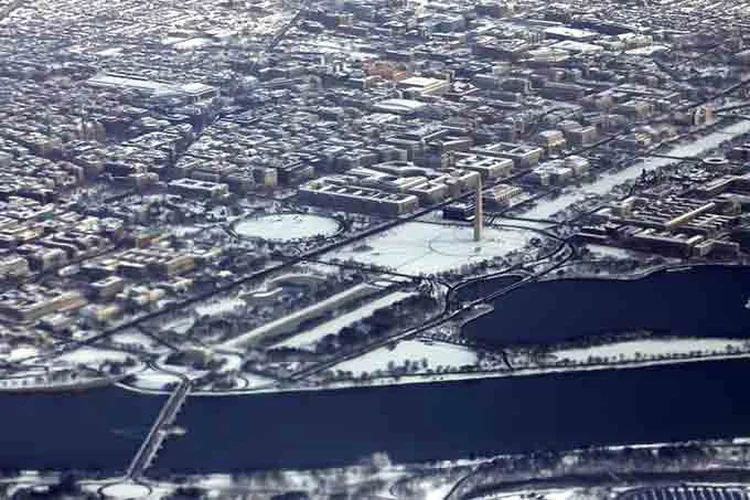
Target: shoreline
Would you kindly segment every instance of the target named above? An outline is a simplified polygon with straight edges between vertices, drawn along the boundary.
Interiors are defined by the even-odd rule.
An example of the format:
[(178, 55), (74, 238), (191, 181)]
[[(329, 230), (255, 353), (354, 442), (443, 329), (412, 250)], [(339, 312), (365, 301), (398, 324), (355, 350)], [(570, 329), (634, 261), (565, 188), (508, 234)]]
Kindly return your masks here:
[[(679, 359), (653, 360), (635, 361), (611, 364), (602, 364), (580, 365), (572, 367), (552, 367), (526, 368), (510, 371), (502, 371), (466, 373), (418, 374), (395, 377), (370, 378), (367, 383), (353, 383), (349, 381), (332, 382), (326, 385), (285, 387), (258, 387), (254, 389), (243, 389), (223, 391), (191, 391), (189, 397), (219, 397), (248, 395), (356, 389), (364, 389), (377, 387), (406, 385), (451, 383), (474, 380), (528, 377), (540, 377), (568, 373), (599, 371), (636, 369), (653, 366), (672, 365), (742, 359), (750, 359), (750, 352), (716, 355)], [(169, 395), (169, 392), (147, 389), (142, 389), (118, 383), (115, 386), (128, 391), (151, 395)]]

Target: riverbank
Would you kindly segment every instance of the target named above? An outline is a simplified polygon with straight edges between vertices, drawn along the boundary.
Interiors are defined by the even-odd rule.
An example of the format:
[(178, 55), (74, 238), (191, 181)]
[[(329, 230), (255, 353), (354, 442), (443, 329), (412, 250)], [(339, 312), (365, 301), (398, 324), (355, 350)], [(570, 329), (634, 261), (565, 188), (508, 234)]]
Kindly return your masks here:
[[(193, 394), (200, 396), (234, 395), (279, 392), (330, 390), (378, 386), (434, 383), (491, 378), (537, 376), (583, 371), (617, 369), (629, 369), (665, 365), (742, 358), (750, 355), (737, 338), (729, 335), (725, 338), (716, 335), (712, 336), (690, 335), (697, 342), (712, 342), (711, 349), (698, 348), (700, 344), (696, 344), (696, 350), (711, 351), (695, 355), (685, 339), (676, 343), (673, 352), (669, 352), (667, 338), (657, 348), (659, 356), (669, 359), (655, 359), (645, 350), (640, 357), (633, 346), (624, 345), (621, 351), (617, 352), (617, 343), (622, 344), (623, 338), (596, 343), (595, 339), (588, 347), (585, 336), (578, 336), (575, 348), (590, 348), (591, 352), (582, 357), (582, 352), (575, 352), (571, 363), (564, 362), (566, 355), (562, 351), (557, 361), (548, 359), (548, 364), (518, 367), (514, 361), (511, 368), (493, 369), (484, 368), (478, 369), (463, 358), (457, 363), (431, 357), (431, 352), (443, 343), (437, 340), (434, 346), (427, 339), (421, 354), (416, 347), (409, 352), (412, 370), (422, 373), (384, 373), (393, 370), (381, 363), (371, 367), (370, 373), (362, 375), (367, 369), (366, 363), (357, 363), (357, 374), (351, 373), (347, 379), (305, 382), (297, 384), (270, 383), (245, 389), (231, 389), (220, 391), (204, 391), (196, 390)], [(633, 282), (662, 273), (671, 279), (676, 276), (688, 279), (683, 273), (699, 270), (704, 274), (714, 269), (721, 273), (731, 272), (729, 276), (735, 277), (735, 270), (750, 271), (750, 267), (737, 265), (698, 264), (694, 265), (679, 264), (650, 269), (640, 274), (608, 279), (598, 277), (578, 279), (581, 283), (596, 284), (604, 281), (615, 282), (622, 281)], [(374, 353), (366, 353), (360, 357), (331, 367), (331, 372), (346, 371), (346, 363), (359, 360), (364, 361)], [(529, 284), (518, 288), (519, 293), (526, 287), (566, 283), (573, 285), (572, 281), (563, 279)], [(716, 342), (724, 342), (731, 345), (733, 352), (716, 352)], [(744, 304), (747, 298), (744, 294), (737, 299), (738, 314), (745, 315)], [(596, 335), (606, 339), (602, 332), (611, 331), (616, 338), (619, 329), (602, 327)], [(527, 345), (558, 345), (559, 341), (542, 339), (537, 344), (531, 343)], [(164, 394), (164, 391), (145, 389), (145, 394)], [(444, 367), (437, 373), (433, 372), (438, 364)], [(614, 291), (613, 298), (626, 300)], [(464, 343), (462, 349), (470, 348), (472, 342)], [(502, 304), (505, 299), (501, 297), (495, 305)], [(561, 350), (569, 347), (563, 340)], [(658, 295), (669, 295), (670, 291), (666, 290)], [(588, 356), (592, 358), (593, 363), (585, 361)], [(535, 301), (535, 307), (545, 306)], [(750, 294), (750, 280), (746, 292)], [(131, 390), (140, 391), (131, 387), (122, 387)], [(603, 362), (597, 358), (610, 358)], [(677, 307), (684, 307), (678, 300)], [(550, 322), (556, 320), (551, 315)]]
[[(299, 392), (343, 390), (376, 387), (427, 384), (437, 384), (488, 379), (535, 377), (568, 373), (615, 370), (626, 370), (649, 367), (742, 359), (750, 359), (750, 351), (744, 353), (712, 355), (690, 358), (599, 363), (564, 366), (523, 368), (511, 370), (466, 372), (431, 374), (416, 374), (351, 380), (324, 382), (309, 385), (301, 384), (290, 386), (271, 384), (250, 389), (233, 389), (222, 391), (211, 391), (191, 390), (190, 397), (217, 397)], [(169, 391), (140, 388), (118, 382), (116, 386), (127, 391), (147, 395), (169, 395)]]

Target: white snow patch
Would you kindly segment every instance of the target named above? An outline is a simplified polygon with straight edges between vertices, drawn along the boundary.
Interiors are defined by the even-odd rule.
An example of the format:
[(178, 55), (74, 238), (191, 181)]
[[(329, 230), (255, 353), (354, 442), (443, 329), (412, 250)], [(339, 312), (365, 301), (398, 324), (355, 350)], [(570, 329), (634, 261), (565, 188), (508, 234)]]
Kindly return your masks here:
[(426, 492), (425, 496), (425, 500), (444, 500), (448, 495), (453, 488), (455, 484), (450, 483), (435, 488)]
[(585, 246), (591, 251), (593, 255), (598, 256), (603, 256), (614, 257), (620, 259), (629, 259), (638, 254), (630, 250), (621, 248), (601, 245), (590, 244)]
[(415, 222), (408, 222), (377, 236), (344, 248), (333, 255), (340, 260), (351, 260), (365, 264), (381, 266), (412, 274), (431, 274), (460, 268), (464, 264), (478, 263), (522, 249), (532, 237), (533, 233), (521, 230), (509, 229), (485, 228), (480, 242), (473, 241), (473, 227), (466, 225), (444, 225)]
[(235, 485), (233, 481), (232, 476), (228, 474), (213, 474), (203, 477), (198, 481), (198, 485), (203, 488), (210, 489), (226, 489), (231, 488)]
[(176, 236), (183, 237), (196, 234), (203, 230), (202, 228), (195, 226), (173, 226), (169, 228), (170, 232)]
[(63, 354), (58, 359), (74, 365), (81, 364), (92, 367), (97, 367), (109, 361), (119, 362), (123, 362), (128, 358), (132, 358), (133, 356), (125, 352), (87, 347), (80, 348)]
[(279, 241), (287, 241), (311, 238), (319, 235), (328, 236), (335, 234), (340, 226), (337, 221), (328, 217), (306, 214), (278, 214), (264, 216), (252, 219), (243, 220), (235, 225), (234, 230), (239, 236), (258, 238)]
[(220, 371), (224, 372), (241, 370), (240, 369), (242, 366), (242, 356), (234, 354), (216, 353), (216, 356), (223, 358), (225, 362), (221, 367)]
[(136, 387), (149, 390), (161, 390), (165, 384), (172, 383), (178, 383), (182, 380), (178, 376), (166, 373), (154, 371), (144, 371), (144, 372), (137, 374), (133, 385)]
[(397, 291), (373, 301), (353, 311), (344, 314), (317, 326), (312, 329), (291, 337), (273, 345), (273, 347), (291, 347), (300, 348), (314, 343), (329, 334), (336, 334), (343, 328), (352, 324), (361, 319), (371, 316), (374, 311), (382, 307), (386, 307), (403, 299), (414, 294), (409, 292)]
[(274, 379), (269, 378), (254, 374), (248, 373), (242, 373), (241, 378), (247, 381), (247, 386), (244, 388), (254, 388), (259, 387), (266, 386), (275, 382)]
[(17, 347), (19, 348), (12, 349), (8, 355), (4, 358), (8, 361), (13, 362), (23, 359), (39, 355), (39, 350), (35, 348), (31, 347)]
[(634, 357), (637, 351), (642, 357), (683, 353), (689, 353), (693, 351), (700, 351), (725, 353), (726, 346), (730, 345), (735, 348), (742, 348), (747, 341), (731, 339), (672, 339), (668, 340), (646, 339), (621, 342), (587, 348), (578, 348), (557, 350), (551, 353), (559, 359), (568, 359), (579, 362), (586, 362), (590, 356), (616, 358), (621, 354), (630, 359)]
[(149, 337), (143, 334), (133, 330), (125, 332), (113, 334), (110, 338), (115, 343), (140, 345), (143, 346), (149, 346), (156, 342)]
[(387, 371), (389, 362), (393, 362), (396, 367), (403, 366), (405, 361), (418, 362), (422, 371), (422, 360), (427, 359), (428, 367), (433, 369), (440, 365), (445, 366), (458, 367), (469, 364), (474, 364), (477, 360), (476, 354), (467, 348), (450, 344), (429, 344), (416, 340), (406, 340), (398, 343), (393, 350), (386, 347), (380, 348), (356, 358), (334, 366), (333, 370), (351, 371), (355, 376), (364, 373), (371, 373), (377, 370)]
[(236, 297), (234, 298), (226, 298), (216, 301), (199, 305), (195, 307), (195, 311), (200, 315), (219, 315), (231, 312), (245, 306), (245, 301)]
[(512, 492), (491, 494), (481, 497), (485, 500), (528, 500), (532, 499), (545, 500), (568, 500), (576, 497), (577, 491), (573, 489), (560, 489), (558, 490), (523, 490)]
[(234, 348), (245, 345), (254, 339), (259, 338), (270, 333), (278, 333), (286, 329), (291, 325), (295, 326), (305, 318), (310, 317), (317, 312), (323, 312), (338, 307), (342, 304), (362, 297), (371, 294), (377, 289), (371, 285), (365, 283), (361, 283), (346, 290), (333, 295), (317, 303), (272, 321), (229, 340), (220, 345), (220, 347), (233, 349)]
[(151, 490), (146, 486), (129, 482), (127, 483), (123, 483), (106, 486), (102, 491), (106, 498), (129, 500), (130, 499), (145, 498), (150, 494)]
[(180, 335), (184, 335), (193, 327), (195, 323), (195, 319), (190, 316), (184, 316), (168, 322), (160, 326), (161, 331), (171, 330)]

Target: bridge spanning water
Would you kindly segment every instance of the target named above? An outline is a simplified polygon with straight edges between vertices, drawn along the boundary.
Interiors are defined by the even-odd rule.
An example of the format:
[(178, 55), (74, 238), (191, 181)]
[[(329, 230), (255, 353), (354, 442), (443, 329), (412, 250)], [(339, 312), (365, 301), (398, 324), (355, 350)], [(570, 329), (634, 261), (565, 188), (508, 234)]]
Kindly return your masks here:
[(149, 432), (146, 438), (131, 462), (127, 470), (127, 477), (131, 479), (136, 479), (140, 477), (150, 465), (169, 433), (168, 427), (173, 423), (188, 395), (191, 387), (191, 381), (185, 377), (179, 384), (166, 402)]

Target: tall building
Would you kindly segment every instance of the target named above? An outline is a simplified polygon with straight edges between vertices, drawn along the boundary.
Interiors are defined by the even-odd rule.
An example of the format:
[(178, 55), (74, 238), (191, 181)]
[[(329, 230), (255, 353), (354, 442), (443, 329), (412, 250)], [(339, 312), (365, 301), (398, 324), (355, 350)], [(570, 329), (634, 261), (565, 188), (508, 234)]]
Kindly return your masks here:
[(482, 228), (483, 228), (482, 185), (481, 176), (478, 180), (476, 187), (475, 202), (474, 232), (474, 241), (477, 242), (481, 240)]

